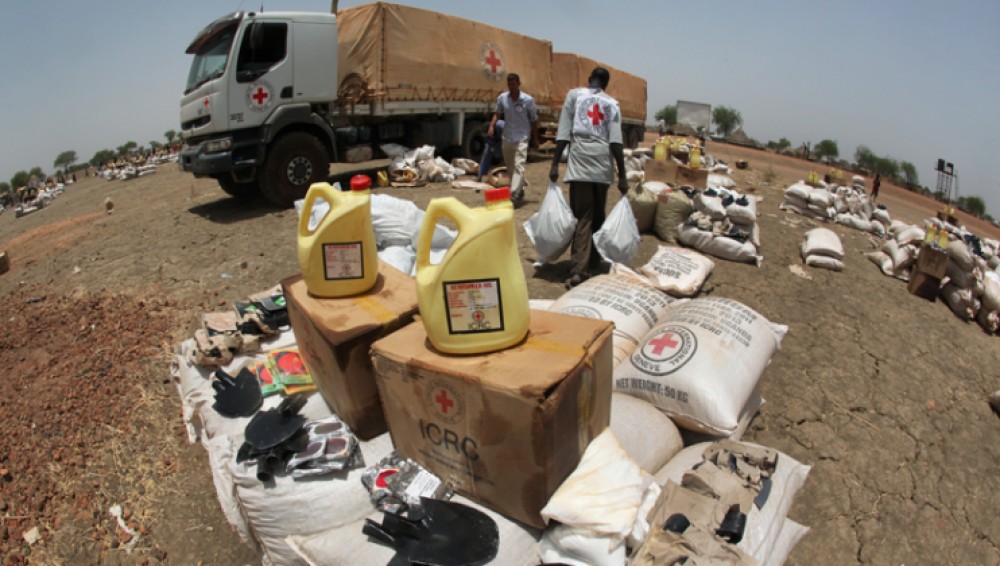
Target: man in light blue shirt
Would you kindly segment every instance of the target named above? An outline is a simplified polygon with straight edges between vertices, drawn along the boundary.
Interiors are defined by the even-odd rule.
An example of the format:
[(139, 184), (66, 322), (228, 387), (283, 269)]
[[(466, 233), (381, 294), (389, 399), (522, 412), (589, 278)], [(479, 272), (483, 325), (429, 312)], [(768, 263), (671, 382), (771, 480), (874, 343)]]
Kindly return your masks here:
[(517, 204), (523, 201), (526, 182), (524, 168), (527, 156), (529, 141), (537, 146), (537, 135), (538, 113), (534, 98), (520, 90), (520, 80), (517, 74), (512, 73), (507, 76), (508, 92), (504, 92), (498, 97), (495, 111), (487, 135), (492, 138), (497, 120), (504, 119), (504, 126), (502, 136), (502, 151), (505, 163), (511, 176), (511, 190), (512, 200)]

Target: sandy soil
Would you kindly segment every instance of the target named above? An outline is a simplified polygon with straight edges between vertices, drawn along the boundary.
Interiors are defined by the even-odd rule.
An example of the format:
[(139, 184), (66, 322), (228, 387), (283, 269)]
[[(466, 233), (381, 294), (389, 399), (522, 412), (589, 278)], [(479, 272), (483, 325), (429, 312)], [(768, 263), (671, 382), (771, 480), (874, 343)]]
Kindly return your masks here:
[[(230, 199), (209, 181), (194, 179), (166, 165), (154, 175), (127, 181), (81, 180), (47, 208), (18, 220), (10, 212), (0, 215), (0, 248), (9, 252), (13, 269), (0, 277), (6, 333), (0, 340), (0, 361), (8, 368), (7, 397), (0, 402), (10, 433), (0, 444), (0, 553), (4, 563), (73, 564), (98, 563), (245, 564), (258, 560), (229, 528), (219, 508), (202, 447), (187, 444), (168, 367), (170, 347), (190, 334), (197, 314), (221, 308), (296, 272), (295, 212)], [(812, 281), (791, 274), (788, 265), (802, 265), (797, 251), (804, 232), (820, 223), (778, 210), (783, 188), (817, 167), (814, 163), (711, 142), (708, 151), (726, 160), (747, 159), (751, 167), (734, 175), (740, 189), (764, 197), (759, 206), (764, 262), (760, 268), (719, 260), (702, 294), (736, 299), (791, 329), (759, 386), (767, 402), (746, 438), (779, 449), (814, 467), (790, 517), (813, 528), (792, 554), (791, 564), (904, 563), (996, 564), (1000, 559), (1000, 442), (1000, 422), (987, 406), (984, 396), (1000, 387), (998, 338), (958, 320), (942, 302), (931, 303), (909, 295), (903, 282), (885, 277), (861, 255), (875, 246), (870, 236), (836, 225), (826, 225), (840, 235), (848, 252), (842, 274), (808, 268)], [(558, 298), (570, 266), (567, 258), (535, 271), (533, 249), (519, 228), (519, 240), (532, 298)], [(935, 202), (884, 183), (882, 200), (894, 217), (916, 223), (937, 210)], [(416, 189), (381, 189), (424, 206), (433, 197), (455, 196), (468, 203), (481, 203), (481, 195), (434, 185)], [(528, 201), (516, 214), (523, 222), (537, 209), (547, 184), (547, 163), (528, 166)], [(123, 507), (127, 526), (143, 535), (130, 555), (121, 546), (128, 540), (107, 510), (115, 502)], [(644, 235), (634, 267), (641, 266), (657, 250), (656, 236)], [(1000, 230), (960, 215), (980, 235), (1000, 238)], [(29, 546), (22, 536), (36, 527), (42, 539)], [(103, 214), (105, 196), (115, 203), (114, 214)]]

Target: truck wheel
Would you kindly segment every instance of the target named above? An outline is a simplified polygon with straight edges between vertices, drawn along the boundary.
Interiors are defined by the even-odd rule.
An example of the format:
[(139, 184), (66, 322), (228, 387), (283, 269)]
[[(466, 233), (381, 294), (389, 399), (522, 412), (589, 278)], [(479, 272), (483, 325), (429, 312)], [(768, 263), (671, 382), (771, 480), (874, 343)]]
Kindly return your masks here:
[(463, 142), (461, 150), (464, 157), (474, 160), (478, 162), (482, 155), (486, 142), (486, 137), (483, 122), (467, 122), (465, 125), (465, 130), (463, 134)]
[(311, 184), (327, 180), (329, 171), (329, 158), (324, 146), (315, 136), (302, 132), (292, 132), (281, 137), (273, 144), (263, 169), (258, 176), (261, 193), (271, 202), (284, 208), (292, 207), (295, 200), (303, 198)]
[(235, 198), (242, 200), (248, 200), (253, 198), (259, 194), (260, 190), (256, 181), (241, 183), (235, 181), (228, 175), (221, 175), (215, 178), (218, 183), (224, 192)]

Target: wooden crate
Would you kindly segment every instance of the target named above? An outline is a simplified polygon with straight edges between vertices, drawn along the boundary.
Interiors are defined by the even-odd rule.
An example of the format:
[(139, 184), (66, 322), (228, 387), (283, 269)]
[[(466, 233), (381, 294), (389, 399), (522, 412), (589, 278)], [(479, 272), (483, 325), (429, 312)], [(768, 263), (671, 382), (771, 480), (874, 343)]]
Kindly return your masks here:
[(935, 302), (939, 292), (941, 279), (932, 275), (914, 269), (911, 274), (907, 287), (909, 293), (932, 302)]
[(945, 251), (923, 245), (919, 250), (916, 265), (914, 271), (928, 275), (940, 279), (944, 278), (946, 272), (948, 257)]

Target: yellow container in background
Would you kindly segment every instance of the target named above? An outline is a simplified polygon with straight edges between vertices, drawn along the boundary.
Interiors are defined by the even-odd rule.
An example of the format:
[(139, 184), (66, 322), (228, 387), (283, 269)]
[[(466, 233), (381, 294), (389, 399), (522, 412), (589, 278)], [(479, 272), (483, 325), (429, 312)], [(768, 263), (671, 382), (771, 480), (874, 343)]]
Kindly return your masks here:
[[(298, 255), (301, 272), (308, 291), (314, 296), (328, 298), (356, 295), (370, 290), (378, 280), (378, 260), (370, 204), (370, 178), (360, 175), (352, 179), (350, 192), (339, 191), (328, 183), (315, 183), (309, 188), (300, 217), (298, 232)], [(314, 229), (310, 230), (309, 221), (316, 198), (321, 198), (330, 204), (330, 209)]]
[[(453, 197), (433, 199), (428, 206), (419, 235), (416, 263), (416, 280), (419, 312), (428, 337), (435, 348), (444, 353), (461, 354), (487, 353), (515, 345), (526, 336), (530, 320), (528, 292), (515, 235), (514, 210), (510, 200), (510, 191), (507, 187), (486, 191), (487, 208), (469, 208)], [(458, 235), (440, 262), (435, 265), (430, 264), (430, 246), (437, 222), (444, 217), (450, 220), (458, 227)]]
[(700, 169), (702, 161), (701, 156), (701, 151), (699, 146), (695, 145), (690, 149), (689, 160), (689, 164), (691, 168), (696, 169)]
[(655, 142), (654, 147), (654, 159), (658, 161), (665, 161), (668, 155), (669, 151), (669, 142), (662, 137)]

